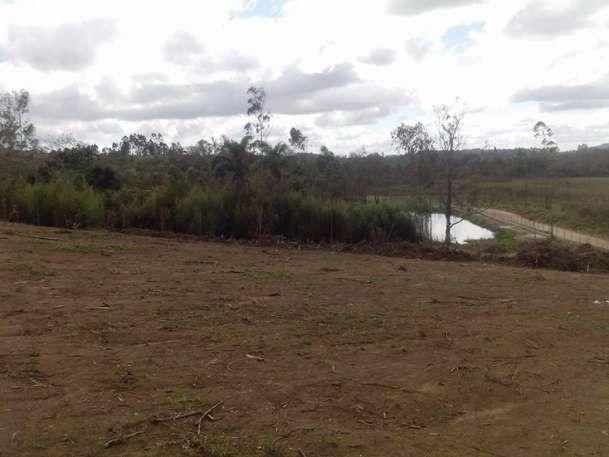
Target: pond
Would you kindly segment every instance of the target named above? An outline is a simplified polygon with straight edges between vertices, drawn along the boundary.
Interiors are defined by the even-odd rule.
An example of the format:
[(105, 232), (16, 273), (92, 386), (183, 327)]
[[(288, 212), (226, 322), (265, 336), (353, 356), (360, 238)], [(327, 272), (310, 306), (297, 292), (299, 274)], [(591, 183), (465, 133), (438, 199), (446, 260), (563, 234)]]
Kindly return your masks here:
[[(452, 228), (451, 233), (454, 242), (458, 244), (465, 244), (469, 241), (491, 239), (495, 236), (493, 232), (467, 220), (463, 220)], [(440, 213), (432, 213), (428, 220), (431, 237), (434, 241), (444, 241), (445, 237), (446, 223), (445, 215)], [(458, 222), (461, 218), (452, 216), (452, 222)]]

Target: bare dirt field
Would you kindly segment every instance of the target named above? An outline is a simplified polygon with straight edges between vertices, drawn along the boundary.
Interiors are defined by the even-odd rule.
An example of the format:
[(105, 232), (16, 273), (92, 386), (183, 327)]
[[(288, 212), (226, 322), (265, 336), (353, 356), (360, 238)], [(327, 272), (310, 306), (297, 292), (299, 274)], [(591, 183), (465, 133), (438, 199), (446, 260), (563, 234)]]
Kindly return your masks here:
[[(609, 276), (513, 268), (477, 263), (426, 261), (319, 251), (284, 250), (93, 232), (71, 232), (0, 223), (0, 456), (11, 456), (295, 456), (453, 456), (457, 457), (609, 456), (609, 288)], [(208, 417), (203, 412), (223, 401)]]

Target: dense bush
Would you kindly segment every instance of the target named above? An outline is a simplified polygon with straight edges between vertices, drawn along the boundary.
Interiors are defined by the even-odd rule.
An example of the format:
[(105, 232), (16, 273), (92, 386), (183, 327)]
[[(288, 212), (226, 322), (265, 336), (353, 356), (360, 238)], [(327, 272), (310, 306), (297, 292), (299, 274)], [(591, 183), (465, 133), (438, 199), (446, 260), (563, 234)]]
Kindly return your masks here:
[(205, 189), (197, 184), (189, 188), (179, 184), (165, 184), (146, 191), (139, 189), (128, 189), (96, 191), (83, 180), (62, 178), (48, 183), (28, 183), (22, 180), (15, 180), (0, 187), (1, 216), (5, 219), (41, 225), (57, 226), (106, 227), (117, 229), (132, 227), (157, 230), (168, 230), (200, 236), (216, 236), (246, 238), (270, 235), (308, 242), (347, 242), (401, 240), (417, 241), (419, 237), (411, 216), (397, 207), (382, 203), (359, 203), (324, 199), (297, 192), (275, 193), (235, 190), (219, 186)]
[(194, 234), (199, 236), (208, 235), (222, 235), (223, 227), (226, 220), (226, 214), (224, 210), (224, 202), (225, 196), (223, 192), (207, 192), (199, 187), (195, 187), (178, 203), (176, 215), (176, 229), (181, 232)]
[(67, 180), (61, 179), (48, 183), (28, 183), (19, 179), (4, 184), (0, 188), (0, 196), (2, 215), (6, 219), (40, 225), (68, 227), (83, 226), (99, 226), (104, 224), (104, 204), (103, 197), (97, 193), (85, 183), (78, 184)]
[(88, 184), (92, 186), (95, 189), (114, 190), (120, 188), (120, 183), (116, 175), (116, 172), (110, 167), (97, 165), (88, 170), (86, 177)]
[[(394, 166), (385, 166), (378, 155), (345, 159), (334, 156), (327, 148), (322, 156), (295, 154), (283, 143), (255, 154), (246, 137), (239, 143), (226, 138), (220, 142), (201, 144), (187, 151), (177, 145), (167, 146), (156, 136), (149, 139), (137, 134), (101, 153), (94, 147), (76, 146), (37, 156), (38, 161), (29, 167), (30, 159), (18, 153), (6, 155), (12, 173), (0, 175), (0, 218), (41, 225), (60, 226), (94, 226), (115, 229), (137, 228), (185, 233), (201, 236), (248, 238), (275, 236), (306, 242), (350, 242), (396, 240), (418, 241), (417, 229), (409, 213), (383, 203), (365, 203), (368, 188), (374, 179), (380, 182), (400, 173)], [(374, 175), (366, 171), (371, 166), (375, 171)]]

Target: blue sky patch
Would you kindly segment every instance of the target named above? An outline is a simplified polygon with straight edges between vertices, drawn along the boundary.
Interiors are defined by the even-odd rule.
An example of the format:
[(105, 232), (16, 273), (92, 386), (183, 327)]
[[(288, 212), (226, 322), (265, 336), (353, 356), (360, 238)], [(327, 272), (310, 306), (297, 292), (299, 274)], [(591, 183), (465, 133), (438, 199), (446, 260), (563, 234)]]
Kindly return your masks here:
[(0, 45), (0, 63), (9, 59), (9, 55), (7, 50)]
[(473, 45), (473, 41), (470, 35), (475, 32), (482, 32), (486, 24), (483, 22), (472, 23), (472, 24), (456, 26), (449, 29), (447, 31), (442, 37), (442, 41), (446, 50), (459, 53), (463, 53), (465, 49)]
[(281, 16), (284, 0), (251, 0), (248, 5), (244, 10), (238, 12), (233, 15), (234, 18), (272, 18)]

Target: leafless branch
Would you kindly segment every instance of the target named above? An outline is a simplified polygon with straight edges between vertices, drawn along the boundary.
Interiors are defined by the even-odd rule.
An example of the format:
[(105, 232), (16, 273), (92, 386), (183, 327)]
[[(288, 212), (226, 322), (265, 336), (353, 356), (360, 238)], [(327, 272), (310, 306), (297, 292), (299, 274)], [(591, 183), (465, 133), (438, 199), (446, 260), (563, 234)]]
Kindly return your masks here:
[(110, 448), (118, 445), (121, 444), (130, 439), (145, 433), (145, 430), (140, 430), (127, 435), (124, 435), (110, 440), (105, 443), (104, 444), (104, 448)]
[(201, 433), (201, 428), (203, 420), (207, 417), (214, 411), (218, 408), (222, 406), (224, 403), (223, 401), (219, 401), (214, 405), (204, 412), (200, 417), (197, 423), (197, 434), (200, 435)]

